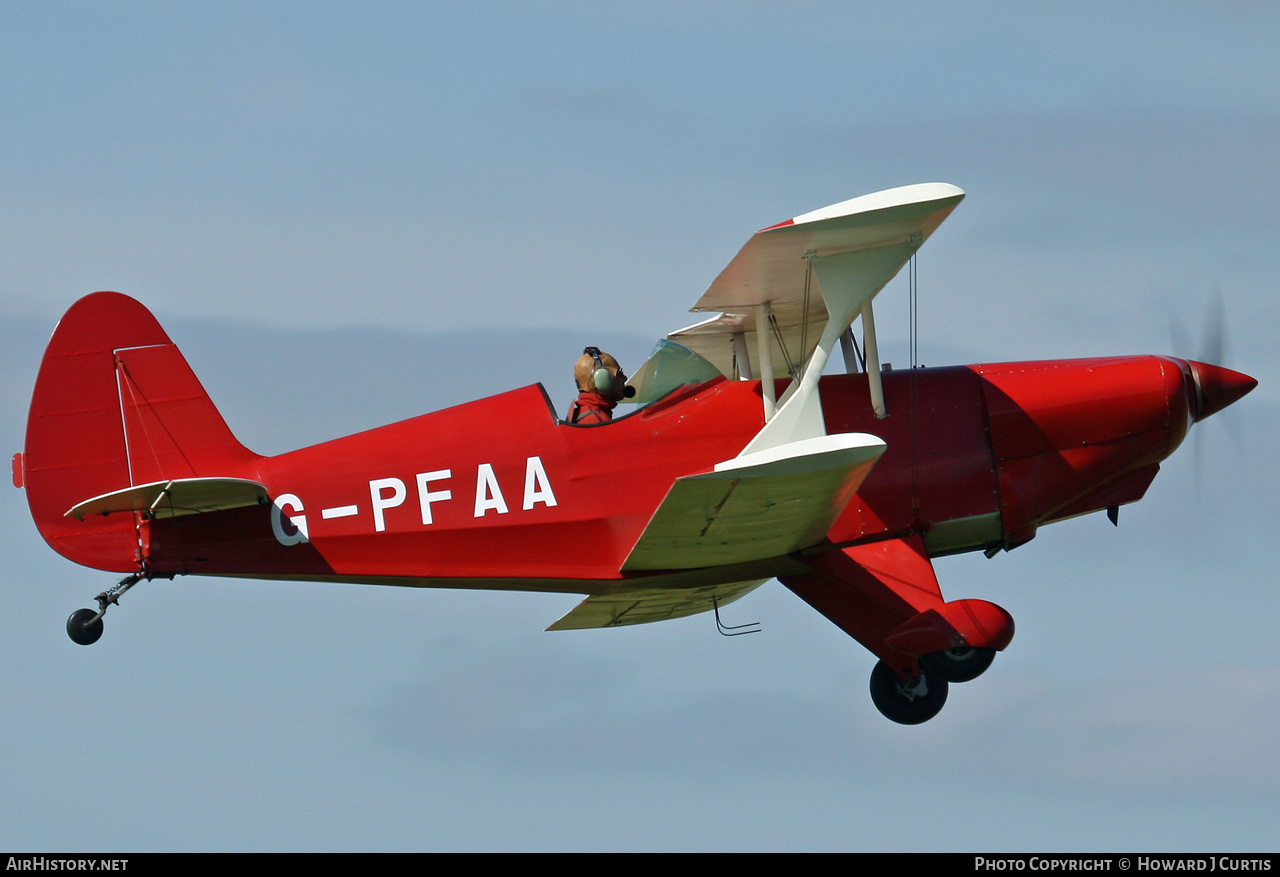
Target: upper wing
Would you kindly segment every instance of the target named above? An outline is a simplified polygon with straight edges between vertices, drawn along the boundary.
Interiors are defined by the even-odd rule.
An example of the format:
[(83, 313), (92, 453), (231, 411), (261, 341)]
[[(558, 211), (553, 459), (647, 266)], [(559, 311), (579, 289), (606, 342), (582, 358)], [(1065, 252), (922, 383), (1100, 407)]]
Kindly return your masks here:
[(676, 479), (622, 566), (623, 571), (702, 568), (757, 560), (787, 554), (820, 542), (886, 448), (882, 440), (867, 434), (847, 433), (807, 439), (748, 454), (717, 464), (713, 471)]
[(802, 215), (756, 232), (691, 309), (695, 311), (720, 311), (720, 316), (671, 333), (670, 337), (702, 355), (731, 377), (733, 373), (733, 335), (744, 335), (752, 355), (756, 350), (754, 309), (767, 304), (776, 324), (772, 342), (774, 362), (800, 365), (812, 353), (828, 316), (820, 286), (810, 273), (807, 257), (824, 257), (847, 252), (898, 248), (902, 258), (867, 259), (867, 275), (858, 283), (875, 294), (900, 270), (915, 249), (936, 229), (965, 195), (961, 189), (945, 183), (925, 183), (869, 194)]

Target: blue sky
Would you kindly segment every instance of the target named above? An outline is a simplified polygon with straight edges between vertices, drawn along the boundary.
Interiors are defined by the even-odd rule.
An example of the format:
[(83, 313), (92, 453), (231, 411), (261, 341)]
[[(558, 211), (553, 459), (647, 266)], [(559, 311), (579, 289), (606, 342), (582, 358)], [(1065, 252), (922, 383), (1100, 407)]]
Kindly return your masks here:
[[(1114, 530), (1101, 515), (1053, 526), (1015, 553), (939, 560), (944, 594), (995, 600), (1015, 614), (1019, 635), (983, 680), (955, 688), (943, 714), (918, 729), (890, 725), (868, 703), (869, 654), (774, 582), (734, 606), (732, 621), (761, 620), (764, 634), (725, 641), (703, 617), (618, 631), (543, 633), (575, 601), (566, 597), (205, 580), (142, 584), (109, 614), (103, 641), (85, 650), (64, 638), (63, 620), (111, 581), (60, 559), (40, 542), (16, 489), (0, 500), (11, 599), (0, 630), (1, 847), (68, 850), (558, 849), (621, 850), (1275, 850), (1280, 813), (1280, 653), (1272, 556), (1277, 470), (1265, 438), (1277, 427), (1280, 90), (1280, 12), (1268, 3), (1087, 4), (648, 4), (630, 11), (603, 4), (8, 3), (0, 15), (0, 331), (0, 432), (16, 452), (41, 349), (60, 313), (83, 293), (112, 287), (154, 309), (247, 446), (272, 453), (541, 379), (564, 407), (574, 346), (599, 342), (634, 366), (657, 337), (692, 321), (686, 311), (753, 230), (836, 201), (891, 186), (942, 179), (969, 195), (921, 253), (921, 357), (929, 364), (1172, 350), (1171, 332), (1195, 338), (1216, 288), (1227, 302), (1230, 364), (1262, 382), (1240, 406), (1204, 425)], [(906, 296), (891, 284), (876, 314), (888, 359), (905, 359)]]

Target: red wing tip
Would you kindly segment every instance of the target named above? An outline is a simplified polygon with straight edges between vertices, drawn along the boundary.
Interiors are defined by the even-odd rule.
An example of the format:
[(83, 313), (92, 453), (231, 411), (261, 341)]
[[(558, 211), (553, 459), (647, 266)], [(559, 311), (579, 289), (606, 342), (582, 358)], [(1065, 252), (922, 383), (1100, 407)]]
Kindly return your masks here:
[(772, 230), (794, 225), (794, 219), (790, 219), (762, 229), (756, 232), (757, 234), (767, 232)]

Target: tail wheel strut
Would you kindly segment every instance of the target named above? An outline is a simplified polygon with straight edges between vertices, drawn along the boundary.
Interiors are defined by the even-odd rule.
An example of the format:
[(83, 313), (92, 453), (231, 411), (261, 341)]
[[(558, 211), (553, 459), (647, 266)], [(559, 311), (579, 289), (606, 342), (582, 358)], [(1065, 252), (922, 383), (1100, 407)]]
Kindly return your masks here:
[(140, 580), (153, 577), (145, 570), (125, 577), (113, 587), (99, 594), (96, 598), (99, 607), (97, 611), (87, 608), (77, 610), (69, 616), (66, 626), (67, 632), (72, 641), (80, 645), (92, 645), (102, 636), (103, 630), (102, 619), (109, 605), (118, 604), (119, 598)]

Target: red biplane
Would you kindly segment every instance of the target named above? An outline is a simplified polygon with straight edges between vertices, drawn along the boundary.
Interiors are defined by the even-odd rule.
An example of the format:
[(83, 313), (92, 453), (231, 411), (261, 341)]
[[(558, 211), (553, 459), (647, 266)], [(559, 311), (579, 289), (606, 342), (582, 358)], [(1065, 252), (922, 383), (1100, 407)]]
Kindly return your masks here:
[[(80, 645), (98, 640), (106, 608), (139, 580), (190, 574), (430, 587), (509, 589), (585, 594), (585, 599), (550, 630), (637, 624), (715, 611), (775, 577), (880, 658), (871, 676), (871, 698), (886, 717), (908, 725), (932, 718), (946, 701), (948, 683), (974, 679), (1013, 638), (1014, 621), (1002, 607), (977, 599), (944, 600), (931, 561), (942, 554), (1013, 549), (1052, 522), (1137, 501), (1190, 427), (1252, 390), (1256, 380), (1212, 364), (1155, 356), (889, 370), (878, 363), (872, 300), (965, 196), (959, 188), (934, 182), (876, 193), (809, 213), (755, 233), (693, 308), (717, 315), (665, 338), (632, 380), (638, 409), (601, 425), (578, 426), (559, 419), (540, 384), (276, 456), (259, 456), (238, 443), (175, 345), (143, 306), (119, 293), (99, 292), (74, 303), (54, 332), (38, 374), (23, 451), (14, 456), (14, 477), (46, 542), (73, 562), (128, 575), (68, 620), (68, 633)], [(821, 375), (837, 346), (845, 356), (846, 374)], [(862, 345), (850, 329), (861, 317)]]

